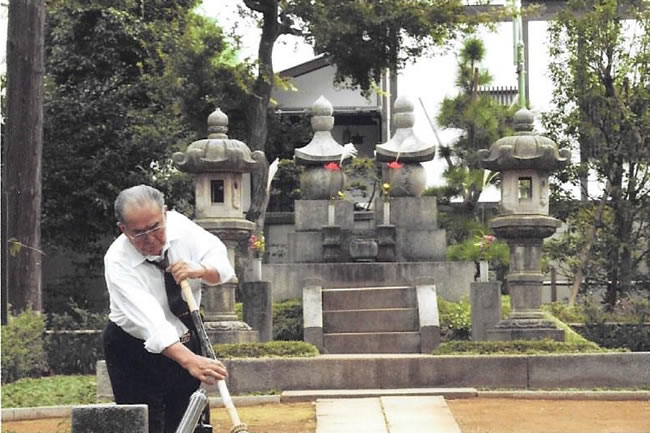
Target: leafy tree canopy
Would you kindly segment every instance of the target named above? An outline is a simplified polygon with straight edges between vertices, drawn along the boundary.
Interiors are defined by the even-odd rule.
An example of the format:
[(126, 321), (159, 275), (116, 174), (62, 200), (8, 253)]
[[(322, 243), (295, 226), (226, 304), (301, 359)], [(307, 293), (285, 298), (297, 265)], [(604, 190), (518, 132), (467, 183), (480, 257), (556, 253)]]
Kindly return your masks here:
[(142, 182), (153, 183), (167, 193), (169, 205), (191, 205), (193, 198), (191, 183), (168, 165), (170, 153), (205, 135), (207, 115), (218, 105), (230, 112), (235, 130), (240, 129), (236, 113), (242, 111), (236, 103), (247, 87), (248, 70), (233, 64), (233, 55), (216, 24), (191, 12), (197, 1), (89, 1), (59, 0), (48, 5), (46, 41), (46, 78), (44, 96), (45, 125), (43, 159), (43, 235), (45, 242), (85, 251), (114, 227), (113, 202), (118, 192), (125, 187)]

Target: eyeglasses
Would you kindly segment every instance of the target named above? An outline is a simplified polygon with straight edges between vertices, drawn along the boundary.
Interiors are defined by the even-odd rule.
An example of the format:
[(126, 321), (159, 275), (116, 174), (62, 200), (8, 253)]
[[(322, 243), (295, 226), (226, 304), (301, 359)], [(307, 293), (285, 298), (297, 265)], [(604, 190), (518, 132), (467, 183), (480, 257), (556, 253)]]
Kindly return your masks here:
[(156, 225), (146, 230), (137, 232), (136, 234), (130, 235), (132, 234), (127, 234), (128, 237), (133, 240), (136, 241), (144, 240), (149, 234), (154, 235), (156, 234), (165, 228), (165, 224), (163, 223), (157, 223)]

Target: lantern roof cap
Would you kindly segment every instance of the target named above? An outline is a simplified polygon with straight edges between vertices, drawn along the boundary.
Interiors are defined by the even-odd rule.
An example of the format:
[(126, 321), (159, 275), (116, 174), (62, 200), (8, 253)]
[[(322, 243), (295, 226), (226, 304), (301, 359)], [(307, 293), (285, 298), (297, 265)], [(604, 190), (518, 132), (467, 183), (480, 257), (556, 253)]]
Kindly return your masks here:
[(533, 133), (534, 114), (525, 108), (517, 111), (513, 118), (513, 126), (516, 131), (514, 135), (503, 137), (495, 141), (489, 149), (482, 149), (478, 151), (479, 164), (484, 168), (495, 171), (523, 169), (556, 170), (569, 164), (571, 154), (568, 149), (558, 149), (557, 145), (552, 139)]
[(259, 151), (252, 152), (244, 142), (228, 138), (227, 133), (229, 120), (227, 115), (218, 108), (209, 115), (207, 119), (209, 138), (195, 141), (189, 145), (184, 152), (176, 152), (172, 156), (174, 166), (184, 172), (194, 173), (213, 172), (250, 172), (265, 157), (263, 152)]

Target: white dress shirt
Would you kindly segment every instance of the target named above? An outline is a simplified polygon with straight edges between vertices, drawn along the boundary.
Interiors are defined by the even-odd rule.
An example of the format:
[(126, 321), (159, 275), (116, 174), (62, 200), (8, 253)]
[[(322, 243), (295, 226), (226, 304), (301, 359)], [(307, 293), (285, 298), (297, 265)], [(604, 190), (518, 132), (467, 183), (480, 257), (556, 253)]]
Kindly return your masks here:
[[(104, 257), (106, 282), (110, 298), (110, 308), (109, 319), (135, 338), (144, 340), (145, 350), (154, 353), (159, 353), (174, 343), (189, 329), (170, 311), (165, 288), (163, 272), (156, 266), (146, 261), (148, 257), (141, 254), (131, 243), (125, 234), (121, 234), (111, 245)], [(227, 250), (222, 241), (186, 217), (174, 211), (167, 211), (165, 227), (167, 241), (163, 251), (169, 250), (168, 256), (170, 264), (182, 260), (194, 267), (202, 265), (216, 269), (220, 277), (220, 283), (228, 282), (235, 274), (228, 257)], [(195, 300), (200, 306), (201, 294), (200, 280), (189, 280)]]

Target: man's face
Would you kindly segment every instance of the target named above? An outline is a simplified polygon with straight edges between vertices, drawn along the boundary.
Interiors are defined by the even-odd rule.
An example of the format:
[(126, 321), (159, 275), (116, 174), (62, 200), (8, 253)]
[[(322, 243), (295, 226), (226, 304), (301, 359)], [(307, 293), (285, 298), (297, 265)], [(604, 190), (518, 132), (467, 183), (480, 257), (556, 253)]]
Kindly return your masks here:
[(165, 222), (166, 208), (160, 209), (157, 204), (153, 203), (141, 207), (136, 205), (128, 207), (125, 211), (125, 224), (117, 223), (122, 231), (128, 238), (132, 244), (138, 251), (144, 255), (160, 255), (166, 240)]

